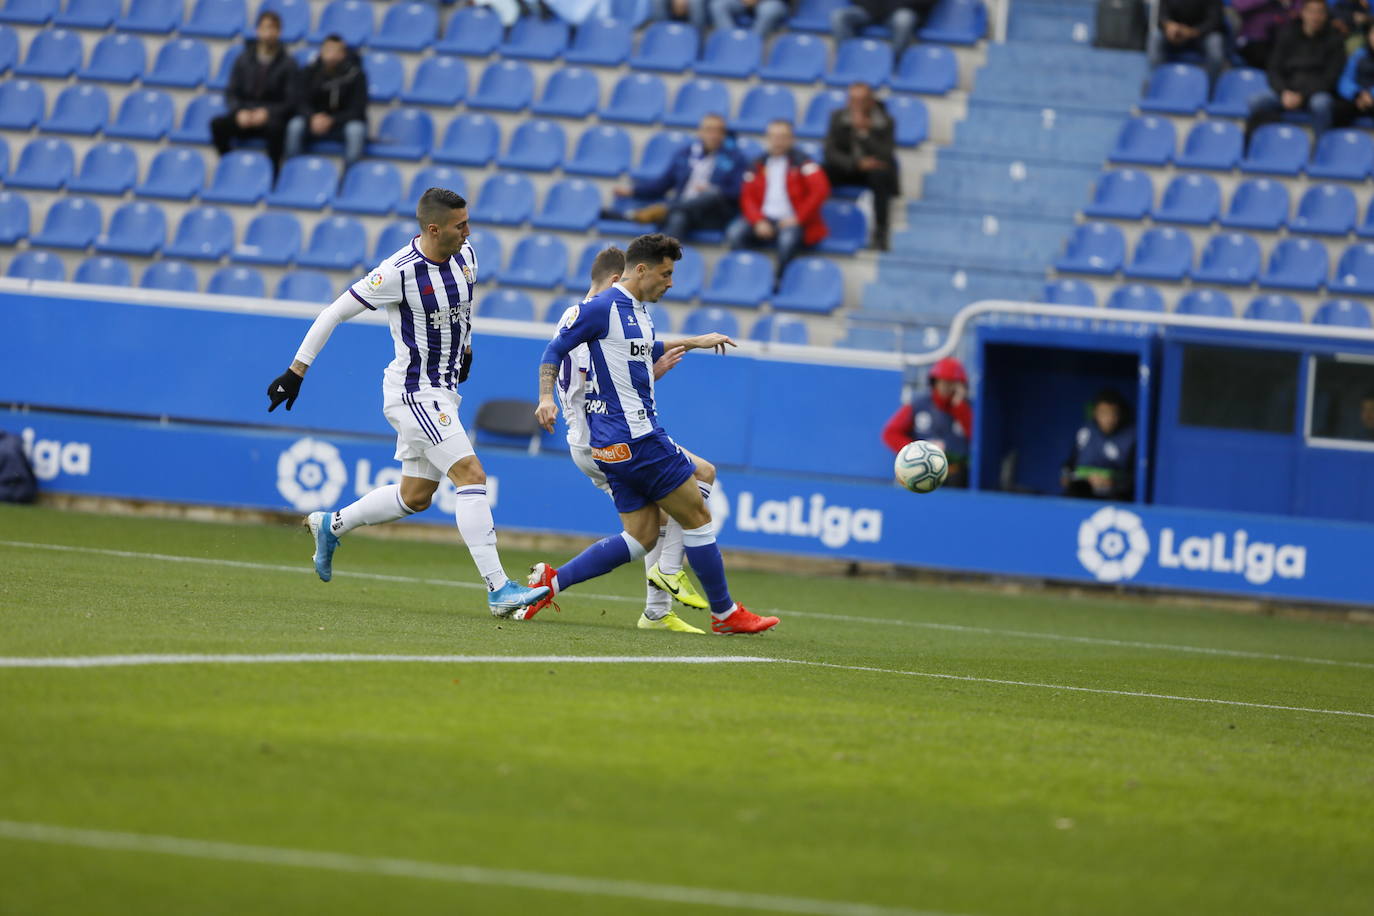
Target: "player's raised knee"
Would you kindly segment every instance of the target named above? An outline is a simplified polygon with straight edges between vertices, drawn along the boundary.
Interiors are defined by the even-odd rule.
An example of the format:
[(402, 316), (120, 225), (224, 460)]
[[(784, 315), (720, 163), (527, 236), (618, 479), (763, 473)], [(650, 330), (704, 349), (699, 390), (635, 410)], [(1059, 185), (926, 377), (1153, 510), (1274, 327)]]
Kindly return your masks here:
[(694, 461), (695, 467), (694, 476), (697, 480), (707, 483), (713, 484), (716, 479), (716, 467), (708, 461), (698, 456), (694, 456)]

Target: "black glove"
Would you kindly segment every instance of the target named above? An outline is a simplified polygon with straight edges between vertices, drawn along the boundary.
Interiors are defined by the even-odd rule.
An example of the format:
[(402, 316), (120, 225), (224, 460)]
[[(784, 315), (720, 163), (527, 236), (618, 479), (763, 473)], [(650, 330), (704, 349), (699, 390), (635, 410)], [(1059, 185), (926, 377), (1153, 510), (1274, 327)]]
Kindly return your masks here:
[(470, 372), (473, 360), (473, 351), (470, 349), (465, 349), (460, 358), (459, 373), (458, 380), (460, 384), (467, 380)]
[(267, 394), (271, 402), (267, 412), (271, 412), (284, 401), (286, 402), (286, 410), (291, 410), (294, 403), (299, 394), (303, 378), (289, 368), (270, 384), (267, 390)]

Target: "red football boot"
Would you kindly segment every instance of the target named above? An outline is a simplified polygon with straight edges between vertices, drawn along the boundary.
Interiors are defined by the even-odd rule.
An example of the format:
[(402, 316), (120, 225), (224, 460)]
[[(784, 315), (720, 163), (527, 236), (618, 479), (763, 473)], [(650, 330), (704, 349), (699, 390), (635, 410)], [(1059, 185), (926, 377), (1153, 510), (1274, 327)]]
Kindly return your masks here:
[(712, 629), (714, 633), (727, 635), (760, 633), (773, 627), (780, 623), (779, 618), (771, 616), (763, 617), (748, 611), (743, 605), (736, 603), (734, 610), (724, 618), (712, 617)]

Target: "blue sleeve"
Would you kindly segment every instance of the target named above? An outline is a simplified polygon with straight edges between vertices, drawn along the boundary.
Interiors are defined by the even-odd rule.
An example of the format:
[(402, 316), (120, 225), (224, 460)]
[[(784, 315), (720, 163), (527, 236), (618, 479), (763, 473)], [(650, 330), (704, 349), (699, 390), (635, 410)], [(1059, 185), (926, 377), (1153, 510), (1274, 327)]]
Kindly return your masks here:
[(655, 340), (652, 349), (652, 357), (655, 362), (662, 357), (665, 351), (665, 344), (659, 340)]
[(560, 365), (565, 357), (577, 346), (591, 340), (605, 338), (609, 328), (610, 300), (598, 297), (590, 302), (578, 306), (570, 321), (564, 324), (548, 345), (541, 360), (541, 364)]
[(1348, 59), (1338, 84), (1338, 91), (1341, 97), (1353, 102), (1361, 89), (1356, 82), (1355, 77), (1359, 63), (1368, 52), (1366, 48), (1361, 48)]

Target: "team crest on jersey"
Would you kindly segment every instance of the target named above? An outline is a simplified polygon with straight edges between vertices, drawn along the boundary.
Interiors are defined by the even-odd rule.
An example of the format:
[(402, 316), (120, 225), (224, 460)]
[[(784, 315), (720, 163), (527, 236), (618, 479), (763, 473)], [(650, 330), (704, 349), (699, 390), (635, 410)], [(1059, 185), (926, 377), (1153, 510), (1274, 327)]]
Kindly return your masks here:
[(447, 427), (452, 423), (450, 416), (443, 412), (440, 412), (437, 416), (437, 421), (441, 427)]
[(374, 270), (367, 278), (367, 284), (370, 289), (374, 291), (380, 289), (384, 281), (383, 273), (379, 270)]
[(464, 277), (468, 284), (471, 285), (475, 283), (475, 278), (471, 267), (467, 264), (463, 264), (461, 269)]

